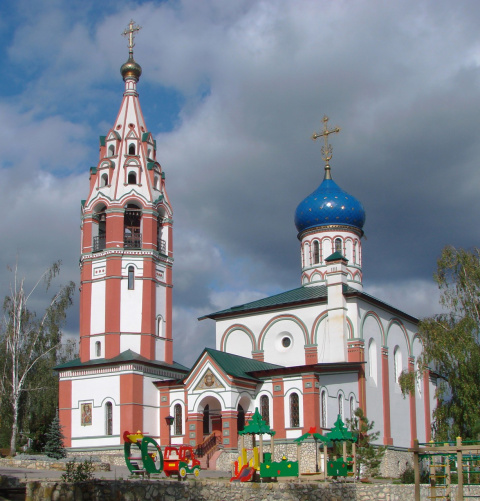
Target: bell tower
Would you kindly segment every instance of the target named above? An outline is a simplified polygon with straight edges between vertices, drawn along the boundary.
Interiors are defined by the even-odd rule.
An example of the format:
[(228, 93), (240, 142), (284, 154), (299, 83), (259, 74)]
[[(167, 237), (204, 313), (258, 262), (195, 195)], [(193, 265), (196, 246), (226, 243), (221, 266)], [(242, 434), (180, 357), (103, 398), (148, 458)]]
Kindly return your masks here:
[(111, 359), (130, 349), (149, 360), (172, 364), (172, 269), (173, 257), (172, 234), (172, 210), (166, 190), (164, 172), (157, 159), (156, 142), (146, 126), (140, 105), (136, 86), (143, 70), (133, 57), (134, 38), (140, 27), (131, 22), (123, 34), (128, 40), (129, 56), (127, 62), (120, 67), (125, 87), (120, 109), (112, 127), (105, 136), (100, 136), (98, 165), (90, 168), (90, 184), (88, 198), (82, 202), (81, 215), (80, 355), (82, 364), (97, 359)]

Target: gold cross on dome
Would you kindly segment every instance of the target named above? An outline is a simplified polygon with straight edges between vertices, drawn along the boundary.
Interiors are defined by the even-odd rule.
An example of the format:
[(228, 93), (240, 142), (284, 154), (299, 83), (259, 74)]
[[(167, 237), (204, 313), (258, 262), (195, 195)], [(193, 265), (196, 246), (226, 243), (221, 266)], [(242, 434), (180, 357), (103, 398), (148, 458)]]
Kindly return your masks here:
[(324, 125), (323, 126), (323, 131), (320, 133), (313, 133), (312, 138), (314, 141), (318, 138), (323, 137), (325, 142), (321, 149), (322, 157), (326, 164), (326, 167), (329, 166), (329, 162), (332, 157), (333, 148), (328, 142), (328, 137), (330, 134), (339, 133), (341, 129), (337, 126), (329, 130), (327, 124), (329, 119), (325, 114), (322, 120)]
[(129, 23), (128, 28), (126, 28), (122, 34), (122, 36), (127, 37), (128, 37), (128, 42), (129, 54), (133, 54), (133, 47), (135, 46), (134, 42), (135, 34), (142, 28), (139, 26), (134, 24), (136, 23), (132, 19)]

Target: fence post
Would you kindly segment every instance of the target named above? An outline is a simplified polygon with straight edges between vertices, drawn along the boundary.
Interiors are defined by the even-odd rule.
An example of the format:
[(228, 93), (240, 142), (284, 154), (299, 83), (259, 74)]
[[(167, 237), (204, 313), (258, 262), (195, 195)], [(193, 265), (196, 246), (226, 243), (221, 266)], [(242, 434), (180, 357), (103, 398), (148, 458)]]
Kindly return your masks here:
[(457, 449), (457, 473), (458, 477), (457, 494), (457, 501), (463, 501), (463, 462), (462, 445), (462, 441), (461, 437), (457, 437), (456, 441)]

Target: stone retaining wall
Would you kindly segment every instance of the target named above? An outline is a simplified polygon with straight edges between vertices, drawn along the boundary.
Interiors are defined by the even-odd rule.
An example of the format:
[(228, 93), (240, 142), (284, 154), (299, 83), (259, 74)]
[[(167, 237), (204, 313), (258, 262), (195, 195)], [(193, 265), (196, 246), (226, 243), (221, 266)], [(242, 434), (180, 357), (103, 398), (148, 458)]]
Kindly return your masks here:
[[(60, 461), (23, 460), (12, 458), (0, 458), (0, 466), (45, 470), (57, 470), (64, 471), (66, 468), (66, 460)], [(92, 462), (95, 471), (110, 471), (110, 464), (101, 462)], [(82, 459), (78, 461), (83, 461), (83, 457)]]
[[(86, 483), (72, 484), (28, 482), (27, 486), (26, 501), (54, 501), (62, 499), (74, 499), (78, 501), (95, 501), (99, 499), (135, 501), (147, 501), (159, 499), (163, 501), (241, 501), (247, 500), (272, 501), (369, 501), (373, 500), (404, 501), (414, 499), (414, 485), (332, 483), (285, 482), (256, 484), (248, 483), (234, 483), (214, 481), (197, 481), (193, 480), (181, 482), (166, 480), (134, 481), (97, 481)], [(428, 486), (421, 486), (421, 498), (426, 500), (429, 493)], [(469, 494), (480, 496), (480, 487), (470, 488)], [(455, 498), (455, 485), (452, 496)]]

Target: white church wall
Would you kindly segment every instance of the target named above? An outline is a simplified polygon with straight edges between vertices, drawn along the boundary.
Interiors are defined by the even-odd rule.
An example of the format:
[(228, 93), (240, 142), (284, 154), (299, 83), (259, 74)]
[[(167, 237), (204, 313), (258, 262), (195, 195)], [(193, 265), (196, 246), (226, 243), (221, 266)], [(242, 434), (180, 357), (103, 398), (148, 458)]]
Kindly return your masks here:
[(244, 331), (240, 329), (233, 329), (228, 335), (225, 340), (225, 347), (224, 351), (235, 354), (241, 356), (252, 358), (252, 352), (254, 349), (250, 336)]
[[(118, 435), (120, 435), (120, 378), (119, 374), (111, 375), (100, 374), (98, 375), (88, 376), (72, 379), (72, 447), (76, 448), (93, 446), (100, 446), (117, 445), (119, 441)], [(108, 400), (112, 403), (112, 414), (113, 436), (106, 436), (106, 422), (105, 405)], [(82, 425), (82, 404), (91, 404), (91, 424)]]
[(383, 343), (382, 332), (380, 326), (382, 321), (373, 315), (368, 315), (363, 323), (363, 328), (360, 334), (364, 340), (365, 359), (367, 363), (365, 368), (366, 374), (366, 413), (369, 420), (374, 422), (375, 426), (374, 430), (380, 432), (380, 440), (384, 436), (383, 415), (383, 398), (382, 375), (381, 350)]
[(91, 334), (105, 333), (105, 288), (106, 282), (102, 280), (91, 284), (91, 303), (90, 307), (91, 309), (90, 330)]
[[(358, 406), (358, 381), (356, 373), (334, 373), (336, 374), (321, 375), (319, 382), (321, 387), (320, 398), (322, 389), (326, 389), (327, 393), (327, 418), (326, 427), (331, 429), (337, 419), (339, 412), (338, 396), (342, 394), (343, 414), (343, 421), (350, 417), (349, 408), (349, 399), (351, 395), (355, 396), (355, 400)], [(320, 412), (322, 412), (320, 399), (319, 401)], [(306, 426), (311, 426), (307, 420)]]
[[(417, 374), (415, 382), (416, 427), (416, 436), (420, 442), (426, 442), (425, 417), (425, 397), (423, 387), (424, 389), (424, 381), (422, 376)], [(415, 370), (417, 370), (418, 358), (422, 350), (422, 346), (417, 336), (414, 340), (412, 347), (412, 355), (414, 356)]]
[(410, 446), (410, 406), (409, 399), (403, 397), (398, 381), (398, 377), (401, 372), (408, 369), (409, 346), (403, 330), (396, 324), (392, 324), (387, 333), (388, 359), (389, 384), (390, 394), (390, 412), (391, 434), (393, 441), (393, 445), (406, 447)]
[(305, 363), (305, 336), (300, 326), (292, 319), (288, 318), (277, 321), (268, 327), (264, 334), (263, 344), (264, 350), (264, 360), (267, 362), (285, 366), (290, 365), (301, 365)]
[(143, 402), (144, 406), (143, 423), (143, 430), (145, 430), (145, 434), (158, 438), (160, 433), (159, 412), (160, 400), (159, 402), (160, 394), (158, 390), (154, 385), (153, 382), (159, 379), (157, 377), (153, 377), (149, 375), (144, 375), (143, 382)]

